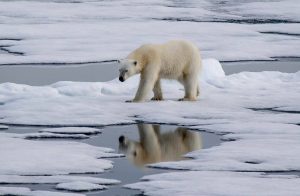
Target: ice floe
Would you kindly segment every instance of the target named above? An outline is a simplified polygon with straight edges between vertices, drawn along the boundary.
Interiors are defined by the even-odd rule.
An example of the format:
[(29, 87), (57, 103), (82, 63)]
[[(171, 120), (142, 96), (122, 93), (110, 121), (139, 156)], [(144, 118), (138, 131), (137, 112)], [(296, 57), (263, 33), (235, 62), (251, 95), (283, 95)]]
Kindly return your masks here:
[(14, 187), (0, 186), (0, 195), (8, 195), (25, 196), (83, 196), (84, 194), (71, 193), (67, 193), (51, 191), (40, 191), (34, 190), (34, 191), (28, 188), (24, 187)]
[(3, 129), (8, 129), (8, 126), (4, 125), (0, 125), (0, 130)]
[[(124, 83), (120, 83), (116, 80), (98, 83), (62, 82), (47, 86), (39, 87), (18, 84), (6, 83), (0, 85), (1, 98), (0, 115), (5, 118), (0, 119), (1, 124), (15, 124), (28, 125), (99, 126), (113, 124), (132, 123), (138, 120), (142, 121), (185, 125), (190, 128), (219, 133), (225, 141), (221, 145), (187, 154), (194, 159), (175, 162), (158, 163), (150, 166), (155, 167), (192, 170), (227, 172), (231, 175), (233, 182), (243, 179), (251, 181), (265, 180), (260, 174), (249, 177), (246, 173), (239, 176), (228, 171), (288, 171), (299, 170), (300, 155), (299, 134), (299, 126), (300, 112), (295, 109), (289, 113), (290, 108), (299, 108), (299, 92), (300, 73), (260, 72), (256, 73), (246, 72), (225, 76), (220, 64), (217, 60), (205, 59), (203, 68), (201, 84), (201, 98), (195, 102), (178, 102), (177, 99), (183, 96), (183, 87), (172, 81), (166, 81), (162, 83), (165, 101), (159, 102), (148, 101), (144, 103), (125, 103), (125, 100), (131, 99), (134, 95), (139, 78), (134, 77)], [(19, 175), (32, 174), (40, 175), (45, 174), (55, 175), (60, 174), (91, 172), (101, 172), (112, 167), (112, 163), (99, 157), (118, 156), (110, 150), (73, 142), (45, 141), (31, 141), (13, 137), (7, 133), (2, 133), (0, 140), (0, 155), (3, 159), (0, 169), (1, 174)], [(269, 176), (270, 183), (298, 183), (298, 178), (288, 177)], [(129, 187), (142, 189), (147, 192), (151, 188), (151, 184), (159, 183), (159, 177), (147, 182), (141, 182), (147, 187), (135, 185)], [(201, 187), (201, 182), (211, 178), (208, 173), (201, 177), (202, 181), (186, 179), (186, 183), (196, 183), (197, 187)], [(165, 186), (166, 191), (173, 193), (174, 187)], [(174, 184), (180, 183), (180, 179), (171, 178)], [(223, 181), (216, 181), (216, 186), (223, 186)], [(200, 173), (194, 171), (187, 174), (193, 176)], [(232, 185), (227, 190), (236, 190), (236, 186)], [(166, 183), (172, 184), (170, 180), (166, 178)], [(260, 189), (268, 188), (268, 183)], [(280, 193), (295, 193), (286, 192), (282, 189)], [(75, 181), (82, 181), (80, 179), (65, 183), (71, 183)], [(82, 180), (93, 184), (97, 183)]]
[(56, 133), (63, 134), (94, 134), (101, 133), (101, 130), (96, 128), (82, 127), (62, 127), (60, 128), (45, 128), (40, 131), (45, 132)]
[(39, 176), (30, 176), (10, 175), (0, 175), (0, 184), (39, 184), (41, 183), (46, 184), (50, 184), (67, 183), (77, 181), (83, 182), (87, 182), (95, 184), (109, 185), (116, 184), (120, 183), (120, 181), (118, 180), (102, 178), (97, 177), (83, 176), (69, 175), (65, 175)]
[(87, 182), (75, 181), (76, 182), (62, 183), (58, 184), (56, 187), (56, 189), (62, 190), (75, 191), (89, 191), (98, 190), (102, 190), (107, 188), (107, 186), (91, 183)]
[(0, 158), (1, 156), (0, 174), (13, 175), (45, 175), (62, 174), (77, 173), (98, 172), (102, 172), (106, 169), (112, 168), (112, 162), (104, 159), (99, 159), (102, 157), (113, 157), (114, 154), (112, 149), (96, 147), (82, 143), (67, 141), (38, 141), (26, 140), (19, 138), (15, 138), (1, 135), (0, 140)]
[(44, 132), (46, 133), (22, 133), (24, 134), (16, 133), (17, 134), (9, 133), (0, 133), (1, 136), (8, 136), (17, 138), (32, 139), (86, 139), (90, 137), (84, 134), (66, 134), (50, 133)]
[(86, 176), (70, 175), (58, 175), (44, 176), (46, 175), (40, 176), (34, 176), (14, 175), (0, 175), (0, 184), (41, 184), (39, 183), (48, 184), (68, 183), (76, 181), (87, 182), (95, 184), (109, 185), (116, 184), (120, 183), (120, 181), (112, 179), (107, 179), (103, 178)]

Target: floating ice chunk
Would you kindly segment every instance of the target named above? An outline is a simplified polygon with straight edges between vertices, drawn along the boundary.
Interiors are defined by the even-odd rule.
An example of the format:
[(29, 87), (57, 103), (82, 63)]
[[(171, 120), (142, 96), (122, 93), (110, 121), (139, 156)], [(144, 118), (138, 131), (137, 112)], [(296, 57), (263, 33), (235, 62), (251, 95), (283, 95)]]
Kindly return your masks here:
[(86, 139), (90, 137), (85, 134), (68, 134), (50, 133), (46, 132), (30, 133), (12, 133), (2, 132), (4, 133), (0, 133), (0, 138), (1, 136), (6, 137), (20, 138), (27, 139)]
[(0, 195), (18, 195), (16, 196), (23, 195), (30, 195), (31, 190), (29, 188), (21, 187), (10, 187), (0, 186)]
[(3, 129), (8, 129), (9, 127), (5, 125), (0, 125), (0, 130)]
[(31, 195), (34, 196), (83, 196), (86, 194), (70, 193), (63, 192), (49, 191), (31, 191)]
[(18, 135), (22, 136), (26, 139), (86, 139), (90, 137), (84, 134), (66, 134), (50, 133), (29, 133), (27, 134), (20, 134)]
[(192, 171), (190, 172), (176, 172), (161, 174), (146, 176), (141, 179), (145, 181), (127, 185), (125, 187), (133, 189), (137, 189), (143, 191), (145, 195), (163, 195), (167, 196), (196, 195), (250, 195), (292, 195), (299, 195), (300, 180), (297, 176), (285, 175), (286, 176), (270, 175), (266, 175), (262, 173), (253, 173), (225, 172), (203, 171)]
[(112, 149), (97, 147), (82, 143), (67, 141), (62, 142), (60, 141), (38, 141), (26, 140), (19, 138), (12, 138), (1, 134), (0, 141), (0, 158), (1, 156), (0, 174), (19, 175), (46, 175), (75, 173), (98, 172), (102, 172), (106, 169), (112, 168), (112, 162), (108, 160), (98, 159), (102, 157), (111, 157), (115, 156)]
[(107, 188), (107, 186), (97, 184), (86, 182), (78, 181), (74, 181), (76, 182), (61, 183), (56, 186), (56, 189), (62, 190), (75, 191), (89, 191), (98, 190), (102, 190)]
[(62, 127), (60, 128), (47, 128), (40, 130), (43, 132), (59, 133), (62, 134), (94, 134), (101, 133), (101, 130), (96, 128), (82, 127)]
[(24, 187), (10, 187), (0, 186), (0, 195), (8, 195), (25, 196), (83, 196), (83, 194), (71, 193), (56, 192), (48, 191), (32, 191), (28, 188)]
[(64, 183), (76, 181), (87, 182), (96, 184), (109, 185), (121, 183), (120, 182), (119, 180), (101, 178), (97, 177), (81, 176), (67, 175), (63, 175), (43, 176), (30, 176), (10, 175), (0, 175), (0, 183), (5, 184), (5, 183), (12, 184), (38, 184), (42, 183), (51, 184)]

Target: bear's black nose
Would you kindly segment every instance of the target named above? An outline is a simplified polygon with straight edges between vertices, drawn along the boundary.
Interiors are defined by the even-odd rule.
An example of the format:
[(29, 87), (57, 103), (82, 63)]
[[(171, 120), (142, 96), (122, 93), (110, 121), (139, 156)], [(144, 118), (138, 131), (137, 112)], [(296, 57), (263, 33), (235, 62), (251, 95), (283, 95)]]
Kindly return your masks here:
[(121, 75), (119, 78), (119, 81), (124, 82), (124, 79)]
[(125, 138), (122, 134), (119, 138), (119, 142), (122, 143), (125, 141)]

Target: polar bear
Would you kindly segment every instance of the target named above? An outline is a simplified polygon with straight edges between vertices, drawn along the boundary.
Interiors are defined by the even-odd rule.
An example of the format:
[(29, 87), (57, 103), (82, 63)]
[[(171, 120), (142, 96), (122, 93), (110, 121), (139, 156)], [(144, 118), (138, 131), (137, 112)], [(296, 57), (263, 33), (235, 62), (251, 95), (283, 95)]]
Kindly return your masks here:
[(175, 129), (174, 131), (164, 132), (160, 131), (160, 125), (142, 124), (138, 124), (138, 128), (140, 139), (141, 140), (137, 141), (131, 140), (123, 135), (119, 137), (119, 152), (124, 153), (128, 159), (136, 165), (141, 166), (152, 163), (170, 161), (176, 161), (186, 159), (182, 156), (189, 152), (201, 149), (202, 147), (202, 141), (200, 133), (192, 131), (189, 131), (185, 128), (180, 127)]
[(122, 82), (134, 75), (140, 73), (140, 81), (138, 89), (132, 102), (141, 102), (145, 100), (149, 92), (153, 89), (154, 97), (150, 100), (163, 100), (163, 97), (161, 87), (161, 79), (174, 79), (179, 81), (184, 86), (185, 92), (185, 97), (178, 100), (181, 101), (195, 101), (199, 94), (198, 77), (202, 64), (199, 50), (193, 43), (182, 40), (176, 40), (161, 44), (146, 44), (141, 46), (132, 52), (124, 59), (118, 61), (121, 66), (119, 70), (120, 74), (118, 79)]

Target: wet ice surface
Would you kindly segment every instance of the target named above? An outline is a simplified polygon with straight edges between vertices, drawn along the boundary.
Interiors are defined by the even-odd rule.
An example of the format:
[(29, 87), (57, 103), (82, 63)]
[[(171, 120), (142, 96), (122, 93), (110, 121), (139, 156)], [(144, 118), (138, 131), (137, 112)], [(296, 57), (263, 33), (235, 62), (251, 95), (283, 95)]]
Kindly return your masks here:
[[(102, 132), (95, 135), (89, 135), (89, 139), (85, 139), (78, 141), (84, 143), (95, 146), (104, 146), (115, 149), (117, 153), (124, 144), (119, 141), (119, 137), (123, 135), (128, 139), (127, 144), (137, 142), (143, 145), (153, 144), (153, 146), (139, 147), (139, 153), (144, 152), (143, 157), (144, 161), (161, 161), (160, 156), (167, 157), (170, 161), (184, 159), (182, 156), (190, 151), (204, 149), (220, 144), (220, 136), (210, 133), (204, 132), (190, 131), (182, 127), (163, 125), (140, 124), (138, 125), (114, 126), (110, 126), (102, 128)], [(143, 155), (139, 154), (134, 158), (128, 151), (127, 157), (111, 158), (110, 160), (114, 162), (115, 167), (100, 174), (81, 174), (65, 175), (43, 176), (36, 176), (0, 175), (0, 184), (5, 183), (9, 183), (1, 186), (15, 187), (18, 183), (17, 187), (26, 187), (32, 190), (52, 191), (57, 191), (62, 189), (72, 191), (95, 190), (91, 192), (82, 192), (83, 194), (92, 195), (132, 195), (140, 192), (122, 188), (122, 185), (135, 182), (145, 175), (170, 171), (166, 170), (148, 168), (143, 164), (139, 164), (133, 159), (139, 159)], [(36, 133), (37, 135), (42, 130), (46, 130), (42, 127), (16, 127), (12, 126), (3, 133), (18, 135), (23, 135)], [(159, 144), (154, 141), (159, 138), (162, 150), (166, 150), (165, 153), (158, 153)], [(41, 140), (42, 142), (55, 141), (55, 138), (51, 139), (46, 140)], [(121, 181), (120, 185), (117, 181), (108, 179), (117, 179)], [(106, 190), (100, 191), (96, 191), (103, 188)], [(65, 138), (66, 142), (71, 140)], [(141, 134), (143, 139), (140, 139)], [(116, 183), (118, 185), (112, 185)], [(131, 145), (131, 150), (133, 149)], [(25, 189), (24, 191), (29, 191)]]

